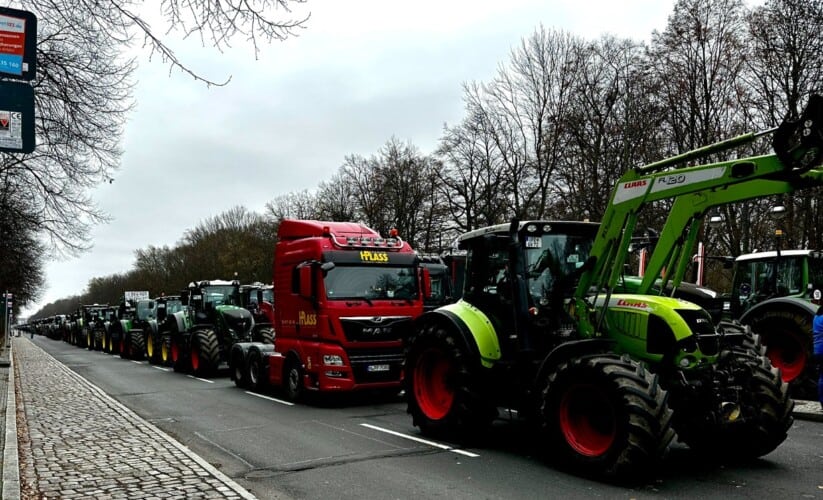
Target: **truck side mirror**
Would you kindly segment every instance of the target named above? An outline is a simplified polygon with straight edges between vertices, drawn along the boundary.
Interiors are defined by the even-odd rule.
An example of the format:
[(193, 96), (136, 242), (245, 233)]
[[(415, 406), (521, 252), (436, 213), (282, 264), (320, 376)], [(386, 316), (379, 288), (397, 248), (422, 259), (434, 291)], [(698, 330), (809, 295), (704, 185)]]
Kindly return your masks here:
[(299, 294), (301, 297), (314, 300), (313, 273), (313, 265), (303, 265), (298, 268)]

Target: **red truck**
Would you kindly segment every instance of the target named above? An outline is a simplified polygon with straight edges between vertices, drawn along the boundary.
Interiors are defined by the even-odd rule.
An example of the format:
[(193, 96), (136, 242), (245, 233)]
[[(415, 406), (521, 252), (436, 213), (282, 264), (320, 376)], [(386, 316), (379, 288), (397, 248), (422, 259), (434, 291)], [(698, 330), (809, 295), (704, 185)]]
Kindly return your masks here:
[(230, 358), (231, 376), (238, 387), (261, 390), (267, 387), (281, 388), (287, 400), (297, 401), (307, 392), (341, 392), (368, 389), (399, 390), (401, 385), (403, 356), (403, 340), (410, 330), (412, 321), (423, 312), (423, 300), (430, 288), (426, 270), (419, 267), (419, 259), (410, 245), (392, 233), (387, 239), (366, 226), (355, 223), (284, 219), (280, 223), (273, 268), (275, 341), (273, 345), (255, 342), (238, 343), (233, 346)]

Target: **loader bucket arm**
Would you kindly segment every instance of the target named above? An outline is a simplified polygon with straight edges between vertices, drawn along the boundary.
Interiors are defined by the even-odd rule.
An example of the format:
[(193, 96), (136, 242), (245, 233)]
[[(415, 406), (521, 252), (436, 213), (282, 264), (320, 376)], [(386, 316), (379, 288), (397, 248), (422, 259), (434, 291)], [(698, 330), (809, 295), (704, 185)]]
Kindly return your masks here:
[[(612, 193), (610, 203), (604, 215), (591, 252), (595, 263), (581, 275), (570, 311), (579, 321), (581, 336), (588, 337), (596, 334), (598, 321), (582, 311), (592, 311), (591, 303), (585, 299), (592, 293), (611, 293), (621, 275), (639, 213), (649, 203), (669, 199), (675, 200), (651, 257), (638, 293), (648, 294), (657, 279), (667, 270), (664, 280), (672, 280), (676, 288), (685, 273), (702, 219), (712, 207), (823, 185), (823, 97), (813, 95), (799, 120), (784, 121), (779, 127), (762, 132), (746, 134), (644, 166), (628, 170), (617, 183)], [(675, 167), (684, 162), (699, 159), (749, 143), (766, 134), (772, 134), (775, 154), (743, 158), (697, 166)]]

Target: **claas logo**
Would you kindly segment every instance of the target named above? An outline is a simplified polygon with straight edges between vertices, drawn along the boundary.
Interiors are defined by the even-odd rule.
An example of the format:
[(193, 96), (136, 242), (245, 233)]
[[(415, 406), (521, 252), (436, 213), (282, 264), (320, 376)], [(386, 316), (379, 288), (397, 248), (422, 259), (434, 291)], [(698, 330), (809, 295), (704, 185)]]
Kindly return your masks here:
[(360, 257), (361, 261), (366, 262), (389, 262), (389, 257), (387, 252), (376, 252), (365, 250), (360, 252)]

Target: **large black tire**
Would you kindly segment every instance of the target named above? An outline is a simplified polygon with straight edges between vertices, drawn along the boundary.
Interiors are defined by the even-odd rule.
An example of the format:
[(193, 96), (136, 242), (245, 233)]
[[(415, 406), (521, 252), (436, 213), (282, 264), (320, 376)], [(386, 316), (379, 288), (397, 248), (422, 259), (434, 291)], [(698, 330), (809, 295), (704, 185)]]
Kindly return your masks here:
[(117, 342), (119, 346), (118, 350), (119, 356), (123, 359), (131, 359), (131, 353), (130, 349), (131, 345), (131, 332), (120, 332), (119, 339)]
[(243, 351), (238, 349), (231, 352), (231, 360), (230, 364), (231, 368), (231, 377), (237, 387), (244, 389), (249, 388), (249, 378), (247, 370), (246, 362)]
[(786, 439), (788, 430), (793, 422), (792, 411), (795, 404), (789, 396), (788, 384), (782, 380), (779, 370), (770, 364), (769, 358), (761, 354), (763, 350), (758, 337), (752, 334), (743, 345), (724, 350), (721, 354), (718, 363), (718, 371), (725, 385), (739, 387), (739, 416), (724, 424), (719, 418), (694, 414), (694, 408), (675, 408), (674, 426), (681, 441), (700, 454), (722, 461), (739, 461), (753, 459), (770, 453)]
[(780, 370), (783, 381), (788, 382), (790, 394), (794, 399), (817, 400), (817, 371), (812, 356), (812, 315), (798, 309), (777, 309), (771, 310), (762, 310), (747, 320), (753, 331), (760, 336), (772, 365)]
[(170, 345), (171, 363), (172, 367), (175, 372), (186, 372), (190, 371), (190, 358), (187, 353), (185, 340), (181, 334), (176, 334), (170, 338)]
[(162, 363), (162, 347), (159, 341), (159, 336), (155, 334), (153, 330), (149, 330), (146, 334), (144, 355), (146, 359), (150, 364), (155, 365)]
[[(262, 392), (268, 387), (268, 378), (261, 353), (257, 350), (253, 350), (249, 353), (246, 373), (248, 382), (248, 386), (252, 391)], [(299, 399), (300, 394), (296, 394), (295, 400)]]
[(483, 370), (479, 360), (471, 354), (461, 335), (451, 331), (451, 327), (428, 322), (415, 331), (408, 340), (404, 369), (404, 380), (407, 403), (407, 412), (412, 415), (413, 422), (425, 435), (458, 440), (471, 440), (489, 425), (496, 416), (496, 407), (484, 391), (487, 386), (483, 380)]
[(164, 366), (172, 366), (172, 340), (170, 335), (166, 334), (162, 335), (160, 343), (160, 363)]
[(94, 339), (95, 341), (95, 332), (90, 328), (85, 331), (85, 341), (83, 346), (89, 350), (94, 350), (95, 346)]
[(263, 327), (258, 329), (255, 333), (253, 340), (257, 342), (261, 342), (267, 344), (274, 344), (275, 338), (275, 332), (273, 328), (267, 327)]
[(549, 374), (542, 396), (540, 415), (544, 435), (549, 441), (547, 449), (560, 465), (569, 467), (577, 472), (616, 481), (633, 481), (647, 476), (659, 464), (674, 436), (672, 428), (672, 411), (667, 405), (668, 394), (659, 384), (658, 377), (627, 356), (607, 353), (586, 355), (570, 359), (560, 364)]
[(129, 345), (126, 347), (129, 351), (129, 359), (142, 360), (145, 354), (145, 343), (143, 331), (140, 329), (132, 329), (129, 333)]
[(205, 329), (203, 330), (197, 330), (193, 332), (192, 340), (190, 350), (190, 361), (193, 375), (200, 377), (207, 377), (215, 374), (219, 365), (219, 346), (217, 337), (213, 329)]

